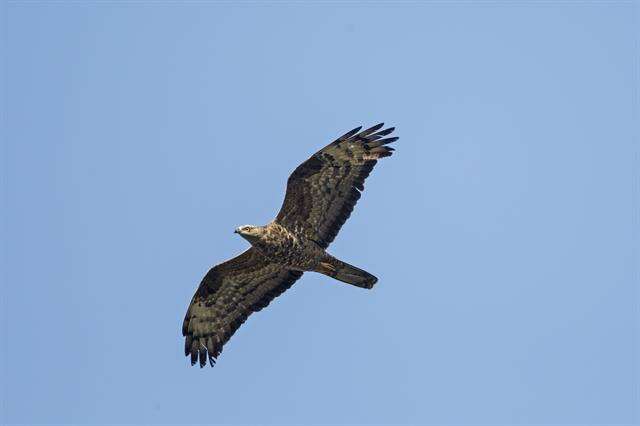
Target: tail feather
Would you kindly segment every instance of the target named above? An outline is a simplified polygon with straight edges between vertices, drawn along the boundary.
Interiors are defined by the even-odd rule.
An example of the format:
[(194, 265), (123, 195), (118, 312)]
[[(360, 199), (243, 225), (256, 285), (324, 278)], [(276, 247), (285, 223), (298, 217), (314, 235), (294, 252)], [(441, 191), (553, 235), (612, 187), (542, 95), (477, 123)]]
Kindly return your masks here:
[(321, 262), (316, 269), (316, 271), (346, 283), (362, 288), (371, 289), (378, 279), (373, 275), (361, 269), (335, 258), (329, 256)]

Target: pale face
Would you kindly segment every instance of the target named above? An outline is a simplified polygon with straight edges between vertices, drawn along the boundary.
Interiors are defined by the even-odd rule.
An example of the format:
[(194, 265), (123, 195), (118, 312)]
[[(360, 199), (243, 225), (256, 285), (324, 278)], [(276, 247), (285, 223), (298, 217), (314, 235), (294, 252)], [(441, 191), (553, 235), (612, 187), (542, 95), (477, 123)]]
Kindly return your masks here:
[(244, 225), (237, 228), (234, 232), (240, 234), (244, 238), (251, 242), (259, 239), (262, 232), (262, 228), (257, 226), (249, 225)]

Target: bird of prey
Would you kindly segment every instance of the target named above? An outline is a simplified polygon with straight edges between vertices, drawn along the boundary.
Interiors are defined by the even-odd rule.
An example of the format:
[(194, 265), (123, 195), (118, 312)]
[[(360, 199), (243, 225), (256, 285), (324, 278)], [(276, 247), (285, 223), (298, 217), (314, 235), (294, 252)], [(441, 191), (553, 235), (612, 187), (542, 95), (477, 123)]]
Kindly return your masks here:
[(331, 256), (326, 250), (350, 215), (364, 188), (364, 182), (380, 158), (391, 156), (394, 149), (386, 145), (399, 139), (387, 136), (393, 132), (393, 127), (382, 130), (383, 122), (363, 131), (358, 127), (346, 133), (313, 155), (295, 169), (288, 179), (284, 202), (276, 218), (265, 226), (244, 225), (234, 231), (248, 241), (252, 246), (241, 254), (210, 269), (201, 282), (187, 310), (181, 331), (185, 337), (185, 355), (190, 356), (192, 365), (199, 361), (200, 367), (205, 367), (207, 360), (213, 367), (224, 345), (250, 314), (266, 307), (271, 301), (293, 285), (307, 271), (314, 271), (361, 288), (371, 289), (378, 280), (374, 275)]

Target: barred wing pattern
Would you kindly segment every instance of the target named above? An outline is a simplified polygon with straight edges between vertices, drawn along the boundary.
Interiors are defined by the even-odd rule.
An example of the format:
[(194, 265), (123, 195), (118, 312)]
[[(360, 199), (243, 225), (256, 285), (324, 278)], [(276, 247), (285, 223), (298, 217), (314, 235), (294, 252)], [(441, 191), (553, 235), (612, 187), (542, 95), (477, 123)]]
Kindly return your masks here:
[(324, 248), (328, 247), (353, 210), (364, 189), (364, 182), (379, 159), (392, 155), (394, 149), (385, 145), (397, 141), (397, 137), (383, 138), (393, 131), (393, 127), (382, 130), (383, 122), (363, 131), (359, 127), (345, 134), (315, 154), (295, 169), (289, 178), (284, 202), (278, 215), (276, 221), (291, 230), (301, 232)]
[(183, 322), (182, 333), (185, 338), (185, 355), (190, 356), (192, 365), (199, 361), (200, 366), (204, 367), (208, 359), (212, 367), (221, 352), (223, 346), (251, 313), (256, 312), (267, 306), (273, 299), (281, 294), (302, 276), (303, 272), (290, 270), (271, 263), (252, 247), (238, 256), (214, 267), (206, 274), (193, 297)]

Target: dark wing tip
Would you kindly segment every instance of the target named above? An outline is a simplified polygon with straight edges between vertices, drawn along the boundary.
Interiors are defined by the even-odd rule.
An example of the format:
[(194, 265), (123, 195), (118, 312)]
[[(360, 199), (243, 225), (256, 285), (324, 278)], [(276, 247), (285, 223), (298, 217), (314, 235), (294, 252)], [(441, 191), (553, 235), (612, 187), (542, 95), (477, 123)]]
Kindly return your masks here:
[(202, 368), (206, 365), (207, 361), (207, 349), (203, 346), (202, 345), (199, 351), (199, 358), (200, 368)]
[(362, 126), (359, 126), (355, 128), (344, 134), (337, 139), (336, 142), (340, 142), (350, 138), (351, 137), (358, 133), (362, 128)]
[(191, 339), (192, 339), (190, 335), (187, 335), (185, 339), (185, 343), (184, 350), (185, 356), (186, 356), (190, 355), (191, 351)]
[(202, 369), (208, 362), (213, 368), (217, 361), (216, 357), (220, 352), (214, 353), (215, 348), (210, 348), (206, 346), (200, 341), (202, 343), (193, 342), (193, 338), (189, 335), (186, 339), (185, 344), (185, 356), (190, 356), (190, 360), (191, 366), (198, 364)]
[[(357, 127), (344, 134), (334, 141), (333, 144), (343, 142), (350, 139), (354, 137), (354, 136), (362, 141), (371, 141), (379, 139), (383, 137), (392, 133), (395, 129), (395, 127), (391, 127), (383, 130), (379, 130), (384, 126), (384, 123), (382, 122), (373, 126), (361, 131), (362, 126)], [(385, 143), (388, 143), (397, 140), (397, 138), (389, 141)]]
[(381, 136), (385, 136), (391, 133), (395, 130), (395, 127), (391, 127), (376, 133), (376, 135)]
[(381, 122), (361, 132), (359, 136), (364, 137), (370, 134), (374, 133), (385, 125)]

